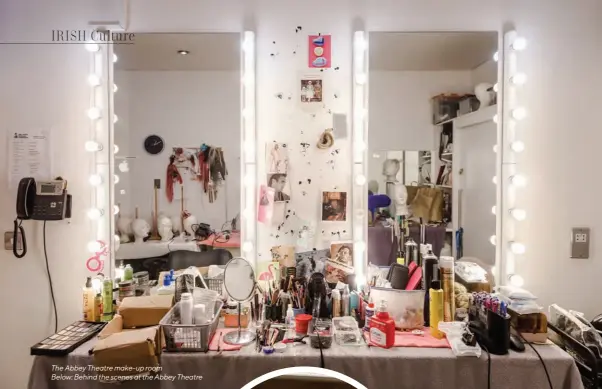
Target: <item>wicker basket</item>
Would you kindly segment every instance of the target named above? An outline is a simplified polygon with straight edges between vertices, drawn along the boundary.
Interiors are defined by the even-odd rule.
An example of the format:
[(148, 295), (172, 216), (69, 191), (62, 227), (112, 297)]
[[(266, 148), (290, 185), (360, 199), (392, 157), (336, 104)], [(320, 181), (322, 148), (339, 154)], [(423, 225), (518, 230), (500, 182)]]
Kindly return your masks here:
[(194, 351), (203, 352), (207, 351), (218, 326), (223, 303), (220, 301), (215, 304), (214, 311), (214, 316), (212, 321), (206, 324), (200, 325), (190, 325), (172, 324), (174, 314), (179, 307), (180, 302), (175, 305), (170, 310), (160, 321), (160, 326), (165, 338), (165, 351), (170, 352), (187, 352)]
[(209, 289), (218, 292), (221, 296), (224, 282), (225, 281), (221, 278), (205, 278), (204, 280), (208, 288)]

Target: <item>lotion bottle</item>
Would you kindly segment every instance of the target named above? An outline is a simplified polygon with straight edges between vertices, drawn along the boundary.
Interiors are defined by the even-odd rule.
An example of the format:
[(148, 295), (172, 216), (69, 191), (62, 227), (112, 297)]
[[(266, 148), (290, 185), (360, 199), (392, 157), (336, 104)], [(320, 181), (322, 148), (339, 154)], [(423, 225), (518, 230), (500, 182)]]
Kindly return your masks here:
[(89, 322), (95, 321), (94, 316), (94, 290), (92, 284), (91, 277), (87, 277), (85, 286), (83, 288), (83, 320), (86, 321), (91, 321)]
[(385, 348), (390, 348), (394, 346), (395, 340), (395, 325), (394, 321), (390, 316), (386, 309), (386, 304), (384, 300), (382, 300), (375, 316), (371, 318), (370, 329), (370, 342), (374, 345)]

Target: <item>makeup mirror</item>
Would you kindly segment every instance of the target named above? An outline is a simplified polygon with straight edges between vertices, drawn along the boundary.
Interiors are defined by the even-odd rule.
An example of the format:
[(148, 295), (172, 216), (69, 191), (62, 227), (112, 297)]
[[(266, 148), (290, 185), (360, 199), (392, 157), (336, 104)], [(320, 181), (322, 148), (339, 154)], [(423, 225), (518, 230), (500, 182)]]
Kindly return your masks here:
[(237, 345), (245, 345), (251, 343), (255, 338), (255, 334), (249, 330), (242, 331), (241, 324), (241, 315), (242, 303), (247, 300), (252, 296), (255, 289), (255, 273), (250, 263), (243, 258), (233, 258), (226, 266), (224, 274), (224, 286), (230, 298), (238, 302), (238, 330), (227, 333), (224, 337), (224, 342), (228, 344)]
[(489, 237), (496, 234), (496, 216), (491, 213), (496, 201), (496, 187), (492, 180), (496, 175), (496, 155), (493, 148), (497, 141), (497, 126), (494, 120), (497, 110), (497, 93), (498, 65), (494, 57), (498, 44), (498, 32), (375, 32), (369, 34), (369, 93), (368, 172), (367, 179), (369, 195), (383, 195), (380, 202), (374, 202), (375, 217), (368, 228), (368, 257), (371, 263), (388, 265), (408, 256), (403, 247), (410, 238), (417, 243), (431, 244), (435, 256), (452, 256), (456, 259), (476, 258), (475, 262), (491, 266), (495, 261), (495, 248)]
[(230, 250), (230, 258), (240, 256), (241, 152), (241, 67), (242, 38), (240, 33), (136, 33), (132, 44), (115, 44), (114, 86), (115, 201), (118, 211), (115, 222), (120, 244), (115, 256), (118, 263), (130, 264), (137, 271), (147, 270), (145, 263), (148, 258), (166, 257), (175, 251), (202, 252), (198, 255), (187, 255), (195, 266), (214, 264), (209, 252), (215, 249)]

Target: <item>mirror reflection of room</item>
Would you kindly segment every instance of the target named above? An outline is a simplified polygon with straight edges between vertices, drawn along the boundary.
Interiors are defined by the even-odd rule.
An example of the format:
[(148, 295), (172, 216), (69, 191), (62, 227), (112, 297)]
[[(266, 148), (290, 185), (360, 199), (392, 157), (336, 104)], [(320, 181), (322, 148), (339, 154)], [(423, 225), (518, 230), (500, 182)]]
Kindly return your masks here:
[(368, 233), (368, 260), (372, 265), (386, 266), (394, 263), (422, 265), (422, 258), (431, 250), (436, 257), (451, 257), (457, 260), (470, 258), (480, 264), (494, 265), (495, 249), (488, 237), (495, 234), (495, 219), (491, 207), (496, 203), (495, 188), (491, 178), (496, 175), (494, 147), (498, 130), (492, 118), (497, 112), (495, 86), (498, 68), (493, 56), (497, 49), (497, 32), (426, 32), (421, 33), (371, 33), (369, 51), (370, 70), (369, 79), (369, 149), (368, 184), (371, 218)]
[(136, 271), (150, 271), (152, 280), (159, 270), (169, 270), (176, 255), (187, 266), (225, 265), (228, 259), (239, 255), (240, 237), (238, 226), (240, 207), (240, 34), (147, 33), (137, 34), (135, 45), (115, 45), (116, 61), (114, 71), (115, 84), (114, 109), (119, 121), (115, 123), (114, 138), (117, 146), (115, 156), (115, 201), (120, 210), (116, 217), (116, 232), (121, 240), (116, 254), (117, 266), (130, 264)]

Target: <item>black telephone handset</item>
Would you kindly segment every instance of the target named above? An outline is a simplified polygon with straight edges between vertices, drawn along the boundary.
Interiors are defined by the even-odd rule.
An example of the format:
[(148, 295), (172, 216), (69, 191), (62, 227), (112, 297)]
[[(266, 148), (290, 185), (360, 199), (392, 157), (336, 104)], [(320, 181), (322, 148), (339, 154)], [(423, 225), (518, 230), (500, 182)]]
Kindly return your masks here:
[[(31, 219), (36, 220), (50, 221), (55, 220), (62, 220), (71, 216), (71, 195), (68, 195), (66, 189), (66, 181), (59, 178), (57, 180), (45, 182), (36, 182), (34, 178), (28, 177), (23, 179), (19, 182), (16, 205), (17, 217), (14, 222), (13, 245), (13, 254), (18, 258), (23, 258), (27, 252), (27, 248), (25, 234), (22, 225), (22, 221)], [(22, 244), (22, 252), (18, 252), (19, 234), (20, 232)]]

